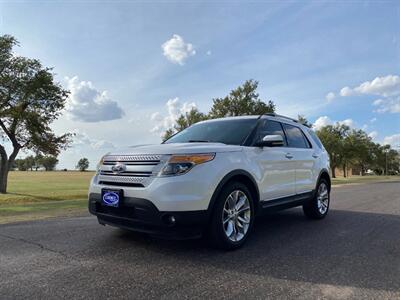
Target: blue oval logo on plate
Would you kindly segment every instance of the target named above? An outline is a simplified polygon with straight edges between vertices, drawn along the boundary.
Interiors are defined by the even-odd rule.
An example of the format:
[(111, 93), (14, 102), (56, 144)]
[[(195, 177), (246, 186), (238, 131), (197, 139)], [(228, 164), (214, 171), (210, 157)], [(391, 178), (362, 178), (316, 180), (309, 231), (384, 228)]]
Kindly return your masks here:
[(108, 205), (114, 206), (118, 204), (119, 200), (119, 195), (117, 193), (113, 192), (105, 192), (103, 196), (103, 202)]

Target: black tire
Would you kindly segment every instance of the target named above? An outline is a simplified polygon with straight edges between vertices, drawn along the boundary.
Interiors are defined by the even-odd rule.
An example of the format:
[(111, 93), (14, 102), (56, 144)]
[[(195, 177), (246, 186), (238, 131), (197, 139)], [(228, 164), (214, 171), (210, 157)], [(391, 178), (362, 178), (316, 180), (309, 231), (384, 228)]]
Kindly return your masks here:
[[(328, 213), (329, 209), (330, 201), (330, 187), (326, 179), (320, 179), (320, 181), (319, 181), (315, 192), (313, 198), (303, 205), (303, 211), (306, 216), (311, 219), (321, 219), (325, 218)], [(327, 198), (323, 197), (326, 201), (322, 201), (327, 205), (324, 205), (327, 208), (321, 208), (321, 203), (319, 200), (322, 188), (323, 190), (325, 186), (327, 194)]]
[[(246, 241), (252, 230), (254, 222), (255, 215), (254, 200), (249, 190), (246, 185), (240, 182), (231, 182), (225, 185), (219, 194), (213, 209), (210, 222), (208, 233), (210, 240), (215, 247), (226, 250), (233, 250), (238, 248), (242, 246)], [(245, 194), (248, 200), (250, 208), (250, 219), (247, 230), (241, 239), (237, 241), (234, 241), (229, 238), (225, 232), (223, 221), (223, 217), (226, 216), (226, 210), (224, 216), (224, 207), (229, 195), (236, 191), (239, 191)], [(242, 226), (240, 230), (244, 230)], [(232, 224), (236, 224), (232, 219), (233, 223)], [(237, 229), (236, 225), (233, 226)], [(241, 224), (245, 226), (244, 223)]]

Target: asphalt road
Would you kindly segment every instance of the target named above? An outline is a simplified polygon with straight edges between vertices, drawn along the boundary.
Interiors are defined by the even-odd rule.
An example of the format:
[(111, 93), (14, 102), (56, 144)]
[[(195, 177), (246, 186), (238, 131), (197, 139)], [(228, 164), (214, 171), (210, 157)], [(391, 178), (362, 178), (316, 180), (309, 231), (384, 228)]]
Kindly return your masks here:
[(333, 191), (330, 215), (322, 221), (308, 221), (298, 207), (257, 221), (252, 237), (242, 249), (232, 252), (222, 252), (211, 248), (203, 241), (171, 241), (159, 240), (136, 234), (126, 233), (114, 228), (100, 226), (92, 216), (4, 225), (0, 226), (0, 299), (33, 298), (103, 299), (108, 298), (282, 298), (309, 299), (313, 298), (342, 299), (356, 298), (360, 299), (375, 298), (400, 299), (400, 182), (337, 187)]

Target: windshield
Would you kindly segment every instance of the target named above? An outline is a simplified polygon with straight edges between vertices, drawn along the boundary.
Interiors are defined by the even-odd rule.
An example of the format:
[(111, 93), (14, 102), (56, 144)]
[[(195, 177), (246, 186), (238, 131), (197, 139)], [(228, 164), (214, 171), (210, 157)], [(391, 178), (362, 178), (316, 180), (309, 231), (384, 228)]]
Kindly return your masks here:
[(226, 120), (206, 122), (198, 123), (193, 125), (178, 133), (164, 143), (176, 143), (199, 142), (215, 142), (233, 145), (241, 145), (257, 123), (257, 119), (229, 119), (231, 120)]

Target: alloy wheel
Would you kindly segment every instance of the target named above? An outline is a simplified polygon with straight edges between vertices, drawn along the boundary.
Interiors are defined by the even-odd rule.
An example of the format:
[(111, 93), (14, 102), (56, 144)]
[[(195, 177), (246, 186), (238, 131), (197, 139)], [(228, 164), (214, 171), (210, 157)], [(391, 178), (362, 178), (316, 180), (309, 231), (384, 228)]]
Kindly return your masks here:
[(242, 240), (245, 236), (249, 228), (251, 219), (251, 211), (250, 202), (248, 198), (244, 192), (240, 190), (235, 190), (229, 194), (225, 201), (222, 216), (223, 227), (225, 234), (231, 241), (236, 242)]

